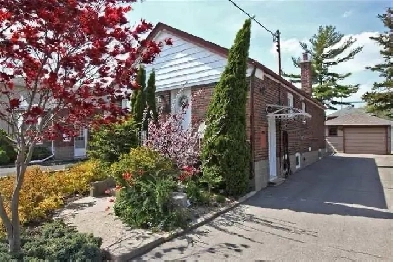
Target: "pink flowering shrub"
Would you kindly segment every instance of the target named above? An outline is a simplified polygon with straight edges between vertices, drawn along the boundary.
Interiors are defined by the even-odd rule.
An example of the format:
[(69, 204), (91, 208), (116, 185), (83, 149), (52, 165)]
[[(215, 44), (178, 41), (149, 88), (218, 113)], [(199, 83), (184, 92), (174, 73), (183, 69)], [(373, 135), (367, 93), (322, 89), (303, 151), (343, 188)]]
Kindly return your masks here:
[(172, 160), (180, 170), (186, 167), (188, 169), (198, 162), (200, 154), (199, 139), (198, 133), (195, 131), (197, 130), (190, 125), (187, 129), (183, 127), (183, 120), (189, 105), (187, 102), (177, 113), (171, 114), (166, 114), (160, 111), (157, 122), (149, 119), (147, 131), (147, 137), (143, 140), (143, 145), (149, 147)]

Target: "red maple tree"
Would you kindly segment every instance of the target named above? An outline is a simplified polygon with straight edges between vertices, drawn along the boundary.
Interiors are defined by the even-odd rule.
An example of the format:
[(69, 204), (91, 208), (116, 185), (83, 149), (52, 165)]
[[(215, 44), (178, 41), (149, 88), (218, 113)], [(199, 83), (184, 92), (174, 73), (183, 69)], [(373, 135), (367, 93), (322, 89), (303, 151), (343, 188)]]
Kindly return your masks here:
[(163, 43), (151, 41), (141, 38), (154, 26), (143, 20), (136, 26), (131, 27), (126, 17), (134, 0), (0, 0), (0, 120), (7, 124), (12, 131), (10, 135), (17, 145), (17, 152), (15, 186), (12, 197), (10, 214), (6, 213), (3, 198), (0, 193), (0, 216), (7, 232), (10, 251), (18, 252), (21, 246), (20, 237), (20, 223), (18, 211), (19, 195), (26, 169), (37, 141), (44, 139), (51, 140), (75, 135), (78, 129), (98, 124), (105, 124), (114, 122), (127, 112), (120, 108), (118, 101), (129, 95), (127, 91), (138, 88), (135, 79), (136, 69), (139, 63), (151, 63), (160, 51), (164, 44), (171, 44), (170, 38)]

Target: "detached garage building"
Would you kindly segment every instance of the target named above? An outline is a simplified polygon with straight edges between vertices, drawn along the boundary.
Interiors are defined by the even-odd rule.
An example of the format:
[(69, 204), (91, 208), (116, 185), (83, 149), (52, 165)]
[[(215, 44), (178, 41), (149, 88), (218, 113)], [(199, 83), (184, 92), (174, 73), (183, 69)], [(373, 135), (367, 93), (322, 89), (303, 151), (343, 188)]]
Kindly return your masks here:
[(368, 114), (359, 110), (354, 110), (353, 112), (336, 116), (329, 115), (328, 119), (325, 123), (326, 127), (326, 139), (336, 152), (355, 154), (376, 154), (381, 155), (390, 154), (391, 150), (391, 121), (385, 120)]

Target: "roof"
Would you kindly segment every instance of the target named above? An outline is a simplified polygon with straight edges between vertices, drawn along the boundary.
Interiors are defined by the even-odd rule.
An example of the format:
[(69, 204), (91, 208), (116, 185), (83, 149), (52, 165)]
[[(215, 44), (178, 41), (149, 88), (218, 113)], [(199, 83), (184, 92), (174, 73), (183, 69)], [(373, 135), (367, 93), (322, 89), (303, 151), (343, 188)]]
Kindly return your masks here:
[(348, 107), (338, 110), (335, 112), (331, 114), (327, 115), (328, 118), (341, 116), (349, 114), (358, 113), (364, 113), (365, 111), (365, 109), (363, 108), (355, 108), (351, 106), (348, 106)]
[[(229, 49), (218, 45), (212, 42), (210, 42), (204, 39), (188, 33), (175, 28), (163, 23), (159, 22), (147, 37), (150, 40), (155, 37), (158, 33), (162, 31), (166, 31), (171, 33), (184, 39), (204, 47), (224, 56), (228, 56)], [(254, 65), (275, 79), (291, 88), (295, 92), (296, 92), (320, 106), (321, 108), (326, 109), (324, 105), (319, 101), (309, 96), (307, 93), (293, 85), (292, 83), (286, 80), (273, 71), (257, 61), (248, 57), (248, 62)]]
[(329, 120), (325, 122), (325, 125), (330, 126), (339, 126), (343, 125), (348, 126), (388, 126), (392, 125), (392, 121), (387, 120), (376, 117), (363, 112), (358, 112), (356, 113), (352, 113), (339, 116), (333, 119)]

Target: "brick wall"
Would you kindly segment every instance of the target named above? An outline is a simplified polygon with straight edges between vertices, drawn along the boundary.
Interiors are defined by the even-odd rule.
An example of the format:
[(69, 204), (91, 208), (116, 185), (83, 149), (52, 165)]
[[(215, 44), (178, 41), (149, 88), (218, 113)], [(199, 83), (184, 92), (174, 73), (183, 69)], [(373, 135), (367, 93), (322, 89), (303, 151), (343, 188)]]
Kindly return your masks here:
[[(257, 112), (263, 112), (261, 116), (257, 116), (255, 121), (259, 127), (261, 126), (267, 128), (267, 115), (265, 109), (267, 104), (279, 104), (279, 95), (281, 99), (281, 105), (288, 106), (288, 92), (292, 93), (294, 102), (293, 106), (296, 108), (302, 109), (302, 102), (305, 102), (306, 112), (312, 116), (311, 119), (306, 118), (306, 124), (303, 124), (301, 120), (281, 120), (282, 131), (286, 130), (288, 133), (289, 141), (289, 154), (291, 155), (297, 152), (301, 153), (309, 151), (310, 146), (312, 152), (325, 147), (324, 136), (324, 111), (313, 103), (306, 99), (302, 101), (300, 96), (296, 93), (290, 91), (285, 87), (266, 76), (264, 80), (256, 79), (255, 92), (255, 97), (263, 101), (254, 107)], [(261, 148), (260, 144), (256, 143), (256, 157), (268, 158), (268, 151), (267, 147)], [(279, 141), (278, 124), (278, 119), (276, 128), (277, 132), (277, 146)], [(261, 92), (259, 87), (264, 87), (264, 92)], [(277, 156), (279, 153), (279, 148), (277, 148)]]
[[(266, 76), (264, 80), (254, 78), (254, 104), (253, 108), (254, 112), (254, 133), (253, 137), (254, 151), (254, 161), (258, 161), (268, 159), (268, 128), (266, 108), (266, 104), (279, 104), (279, 93), (281, 89), (281, 105), (287, 105), (288, 101), (287, 97), (288, 93), (288, 89)], [(287, 130), (289, 138), (289, 152), (291, 156), (297, 152), (301, 153), (309, 151), (309, 146), (314, 151), (325, 147), (324, 136), (324, 111), (312, 103), (305, 99), (306, 108), (306, 112), (311, 114), (312, 118), (307, 120), (305, 125), (299, 120), (282, 122), (282, 130)], [(193, 101), (192, 106), (192, 122), (194, 126), (202, 122), (206, 116), (208, 106), (212, 97), (215, 84), (211, 84), (203, 86), (193, 87), (192, 90)], [(247, 137), (250, 139), (250, 92), (248, 92), (246, 110)], [(300, 97), (296, 92), (291, 92), (294, 98), (294, 107), (302, 109), (302, 102)], [(171, 91), (158, 91), (157, 96), (162, 95), (169, 104), (171, 103)], [(278, 120), (277, 123), (277, 157), (279, 154), (278, 141), (279, 137), (278, 128)]]

